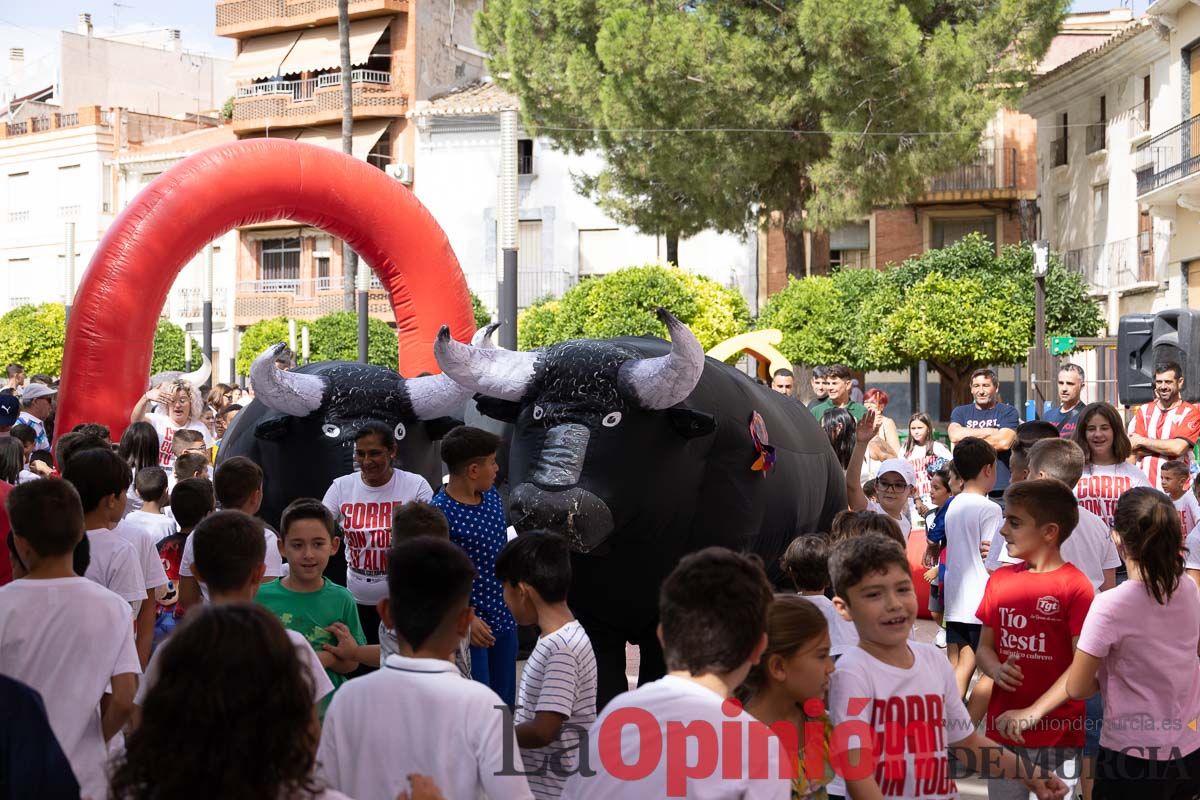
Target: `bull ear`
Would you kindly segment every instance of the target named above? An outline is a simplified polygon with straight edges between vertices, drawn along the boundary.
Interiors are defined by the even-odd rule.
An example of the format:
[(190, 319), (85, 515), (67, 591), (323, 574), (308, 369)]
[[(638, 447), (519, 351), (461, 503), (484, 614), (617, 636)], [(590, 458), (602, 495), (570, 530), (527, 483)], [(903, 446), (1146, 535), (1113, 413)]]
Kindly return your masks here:
[(285, 414), (270, 415), (259, 421), (255, 428), (255, 438), (267, 441), (278, 441), (286, 435), (290, 428), (293, 416)]
[(452, 429), (465, 425), (462, 420), (447, 416), (424, 421), (425, 429), (431, 441), (437, 441), (443, 439)]
[(713, 415), (681, 407), (674, 407), (666, 410), (668, 419), (677, 432), (686, 438), (690, 439), (709, 435), (715, 431), (717, 421)]
[(521, 407), (521, 402), (502, 400), (484, 395), (478, 394), (474, 397), (479, 413), (490, 418), (504, 423), (515, 424), (520, 413)]

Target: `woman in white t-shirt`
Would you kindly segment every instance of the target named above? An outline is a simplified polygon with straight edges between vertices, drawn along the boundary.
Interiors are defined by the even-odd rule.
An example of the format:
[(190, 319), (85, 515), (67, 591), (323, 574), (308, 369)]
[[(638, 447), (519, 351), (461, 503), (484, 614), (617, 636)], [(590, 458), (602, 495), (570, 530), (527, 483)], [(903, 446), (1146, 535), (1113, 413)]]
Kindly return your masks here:
[[(158, 436), (159, 448), (159, 463), (168, 473), (172, 470), (175, 458), (171, 445), (176, 431), (184, 428), (201, 432), (206, 448), (211, 448), (213, 442), (211, 432), (200, 420), (203, 408), (199, 391), (191, 382), (181, 377), (153, 388), (142, 397), (131, 413), (131, 422), (147, 422), (153, 426)], [(150, 402), (158, 402), (168, 413), (147, 412)]]
[(392, 429), (378, 421), (369, 421), (356, 432), (354, 456), (359, 471), (335, 479), (323, 497), (323, 503), (334, 515), (343, 531), (347, 569), (346, 585), (358, 605), (363, 630), (370, 644), (377, 644), (380, 619), (375, 606), (388, 597), (386, 574), (388, 551), (391, 545), (392, 509), (411, 501), (431, 501), (433, 493), (429, 483), (420, 475), (395, 468), (393, 464), (397, 453), (397, 443)]
[(934, 426), (931, 418), (923, 412), (917, 412), (911, 416), (908, 425), (908, 436), (901, 456), (912, 466), (916, 477), (916, 483), (914, 524), (922, 524), (925, 518), (934, 508), (930, 495), (931, 486), (930, 467), (940, 461), (947, 462), (952, 461), (952, 453), (945, 445), (934, 439)]
[(1083, 409), (1071, 439), (1083, 449), (1085, 456), (1085, 466), (1081, 479), (1074, 489), (1079, 505), (1097, 515), (1111, 528), (1116, 507), (1121, 496), (1131, 488), (1150, 485), (1144, 473), (1135, 465), (1127, 462), (1133, 449), (1117, 409), (1106, 403), (1092, 403)]
[(164, 644), (158, 662), (157, 677), (141, 705), (141, 721), (114, 760), (109, 797), (132, 800), (201, 794), (208, 797), (252, 796), (272, 800), (346, 800), (345, 795), (322, 786), (314, 771), (320, 729), (314, 714), (313, 690), (295, 646), (276, 617), (259, 605), (219, 604), (196, 609)]

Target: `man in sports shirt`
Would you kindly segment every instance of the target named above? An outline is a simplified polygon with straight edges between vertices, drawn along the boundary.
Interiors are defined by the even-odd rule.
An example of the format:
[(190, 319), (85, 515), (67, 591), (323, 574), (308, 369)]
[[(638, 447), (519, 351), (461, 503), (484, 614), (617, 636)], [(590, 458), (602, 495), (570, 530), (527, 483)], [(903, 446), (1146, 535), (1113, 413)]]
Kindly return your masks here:
[(1181, 399), (1181, 392), (1184, 382), (1183, 369), (1177, 362), (1163, 361), (1155, 366), (1154, 377), (1156, 401), (1140, 407), (1136, 413), (1133, 430), (1130, 435), (1133, 456), (1152, 486), (1161, 489), (1160, 465), (1167, 460), (1182, 459), (1190, 463), (1192, 449), (1200, 435), (1200, 408)]

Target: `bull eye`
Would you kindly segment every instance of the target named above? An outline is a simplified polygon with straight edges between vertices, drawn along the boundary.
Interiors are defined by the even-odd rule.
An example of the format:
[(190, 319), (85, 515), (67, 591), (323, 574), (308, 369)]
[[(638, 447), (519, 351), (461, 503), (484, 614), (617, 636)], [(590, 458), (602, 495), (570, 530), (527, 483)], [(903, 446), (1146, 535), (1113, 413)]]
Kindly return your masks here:
[(621, 422), (622, 416), (621, 412), (615, 411), (606, 415), (602, 420), (602, 426), (610, 428), (617, 426)]
[(322, 431), (324, 435), (330, 438), (336, 438), (340, 436), (341, 432), (340, 428), (336, 425), (332, 424), (326, 424), (322, 426)]
[(395, 437), (397, 440), (401, 440), (405, 438), (406, 434), (406, 428), (403, 422), (396, 424), (394, 431)]
[(539, 405), (535, 405), (533, 408), (532, 415), (534, 420), (541, 420), (544, 416), (544, 412), (543, 408)]

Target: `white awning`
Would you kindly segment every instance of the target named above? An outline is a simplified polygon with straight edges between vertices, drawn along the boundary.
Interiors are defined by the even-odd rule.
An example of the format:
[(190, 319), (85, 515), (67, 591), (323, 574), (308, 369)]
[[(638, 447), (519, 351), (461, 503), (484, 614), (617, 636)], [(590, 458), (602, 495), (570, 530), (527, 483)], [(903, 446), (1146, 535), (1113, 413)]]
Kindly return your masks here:
[[(241, 52), (237, 55), (229, 72), (229, 78), (234, 81), (251, 81), (281, 75), (280, 67), (297, 41), (304, 33), (295, 31), (288, 31), (244, 40)], [(335, 39), (335, 57), (337, 48)]]
[[(279, 74), (284, 75), (338, 68), (340, 64), (338, 29), (335, 25), (305, 30), (284, 61)], [(393, 17), (378, 17), (351, 22), (349, 35), (352, 67), (367, 63), (371, 52)]]
[[(352, 152), (355, 159), (364, 160), (367, 155), (387, 129), (391, 121), (389, 118), (354, 122)], [(301, 142), (318, 145), (340, 151), (341, 147), (341, 125), (327, 125), (317, 127), (301, 129), (298, 136), (284, 134)]]

